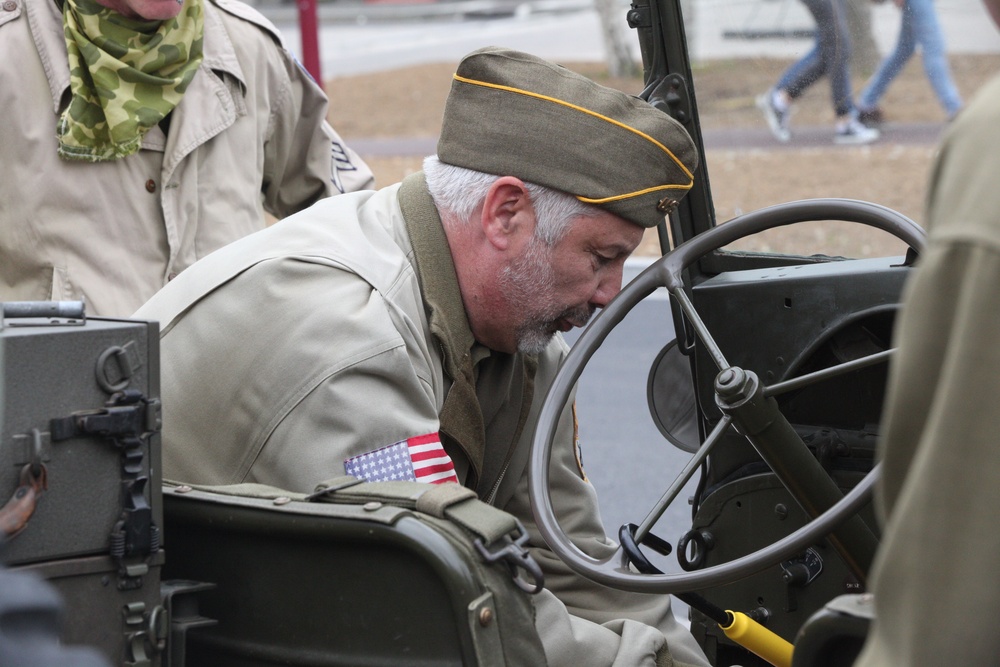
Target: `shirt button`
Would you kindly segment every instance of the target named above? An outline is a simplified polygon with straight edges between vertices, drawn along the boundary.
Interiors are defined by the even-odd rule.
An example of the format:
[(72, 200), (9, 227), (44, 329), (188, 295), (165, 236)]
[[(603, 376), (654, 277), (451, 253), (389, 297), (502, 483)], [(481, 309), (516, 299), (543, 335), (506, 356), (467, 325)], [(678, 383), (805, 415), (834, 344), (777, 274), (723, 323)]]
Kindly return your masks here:
[(5, 0), (2, 5), (3, 10), (8, 11), (14, 11), (17, 7), (17, 3), (13, 0)]
[(156, 191), (156, 182), (152, 179), (148, 179), (145, 184), (145, 187), (148, 192), (153, 193)]
[(168, 281), (172, 281), (178, 275), (174, 272), (172, 272), (168, 274), (167, 279)]

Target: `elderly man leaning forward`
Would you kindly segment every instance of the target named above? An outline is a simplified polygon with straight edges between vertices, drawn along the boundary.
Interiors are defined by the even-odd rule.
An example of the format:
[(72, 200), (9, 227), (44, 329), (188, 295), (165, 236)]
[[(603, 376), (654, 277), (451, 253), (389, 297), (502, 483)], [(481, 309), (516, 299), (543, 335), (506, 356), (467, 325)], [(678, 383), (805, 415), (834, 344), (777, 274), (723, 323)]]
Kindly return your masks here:
[[(547, 550), (536, 529), (527, 497), (526, 461), (538, 410), (567, 347), (559, 333), (583, 324), (620, 291), (624, 262), (643, 237), (691, 186), (698, 155), (691, 139), (678, 123), (646, 103), (525, 53), (487, 47), (464, 58), (456, 72), (444, 115), (437, 156), (426, 159), (424, 171), (384, 190), (337, 196), (214, 253), (182, 274), (135, 314), (162, 324), (165, 476), (180, 482), (210, 484), (257, 482), (303, 492), (345, 472), (372, 481), (401, 478), (366, 464), (420, 441), (436, 449), (445, 463), (431, 474), (406, 468), (404, 479), (461, 483), (521, 520), (532, 537), (533, 554), (545, 570), (547, 589), (534, 598), (536, 621), (550, 665), (708, 665), (691, 634), (674, 620), (668, 597), (616, 592), (580, 579)], [(567, 533), (595, 557), (614, 550), (601, 525), (595, 493), (578, 462), (574, 408), (567, 407), (559, 424), (551, 492)]]

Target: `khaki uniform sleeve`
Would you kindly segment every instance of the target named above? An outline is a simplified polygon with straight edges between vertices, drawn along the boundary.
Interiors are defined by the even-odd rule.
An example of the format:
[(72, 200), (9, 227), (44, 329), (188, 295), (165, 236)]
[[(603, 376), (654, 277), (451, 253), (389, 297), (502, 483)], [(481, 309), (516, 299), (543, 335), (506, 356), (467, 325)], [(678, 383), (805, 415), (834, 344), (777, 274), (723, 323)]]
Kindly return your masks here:
[[(602, 665), (694, 665), (707, 667), (709, 663), (689, 630), (674, 618), (669, 596), (632, 593), (604, 587), (576, 574), (546, 547), (533, 519), (529, 498), (526, 469), (505, 509), (520, 519), (531, 536), (532, 554), (544, 570), (547, 593), (536, 596), (537, 626), (551, 665), (593, 666)], [(573, 410), (568, 406), (561, 416), (554, 443), (550, 473), (550, 491), (555, 512), (564, 531), (582, 551), (596, 558), (602, 558), (614, 553), (618, 546), (606, 537), (594, 488), (582, 475), (577, 458)], [(536, 380), (536, 392), (546, 392), (554, 367), (542, 360)]]
[(398, 345), (380, 350), (357, 363), (353, 363), (325, 379), (300, 401), (269, 437), (249, 476), (250, 480), (303, 492), (311, 492), (321, 481), (345, 474), (344, 460), (412, 437), (435, 432), (439, 429), (435, 406), (426, 387), (414, 374), (404, 349)]
[(557, 667), (563, 665), (576, 667), (601, 665), (621, 667), (645, 666), (656, 667), (658, 654), (665, 653), (666, 641), (662, 634), (654, 628), (635, 621), (622, 619), (602, 625), (571, 615), (564, 604), (547, 588), (533, 598), (536, 615), (535, 622), (541, 636), (549, 667)]
[(1000, 423), (997, 399), (1000, 394), (1000, 309), (996, 306), (1000, 279), (1000, 196), (995, 175), (1000, 162), (1000, 78), (982, 88), (975, 102), (959, 115), (940, 151), (929, 200), (929, 241), (906, 288), (893, 342), (899, 347), (891, 366), (880, 450), (884, 471), (876, 496), (887, 519), (872, 578), (876, 618), (858, 667), (996, 664), (1000, 653), (1000, 637), (994, 627), (1000, 608), (1000, 569), (997, 564), (1000, 536), (995, 524), (1000, 506), (1000, 452), (997, 440)]
[(326, 196), (374, 188), (374, 177), (369, 167), (345, 142), (327, 121), (328, 100), (325, 94), (302, 68), (286, 52), (285, 57), (290, 82), (286, 97), (278, 107), (270, 121), (272, 129), (265, 151), (265, 172), (264, 205), (266, 210), (280, 219), (305, 208)]
[[(1000, 426), (996, 400), (1000, 392), (1000, 347), (1000, 314), (995, 299), (1000, 277), (1000, 248), (975, 248), (964, 245), (926, 252), (911, 291), (922, 298), (908, 302), (900, 326), (905, 327), (895, 365), (884, 454), (885, 478), (881, 499), (889, 504), (889, 517), (873, 573), (876, 619), (865, 651), (857, 664), (863, 667), (946, 664), (965, 665), (995, 664), (1000, 652), (1000, 638), (993, 628), (1000, 605), (997, 555), (1000, 551), (1000, 534), (995, 525), (1000, 502), (1000, 463), (996, 435)], [(922, 324), (911, 330), (910, 322)]]
[[(167, 478), (190, 483), (224, 484), (257, 482), (301, 492), (311, 492), (318, 482), (344, 474), (344, 459), (439, 429), (431, 360), (416, 348), (417, 339), (407, 327), (397, 327), (392, 306), (372, 286), (349, 271), (288, 258), (256, 263), (172, 318), (164, 296), (140, 312), (148, 316), (167, 315), (161, 343), (163, 363), (161, 386), (164, 403), (164, 473)], [(179, 276), (189, 283), (205, 276), (193, 274)]]
[[(357, 279), (328, 284), (325, 296), (352, 316), (335, 315), (321, 318), (314, 336), (289, 340), (288, 344), (296, 348), (295, 359), (321, 360), (325, 370), (317, 374), (304, 363), (297, 369), (303, 377), (313, 372), (318, 381), (307, 390), (284, 392), (291, 405), (267, 438), (246, 479), (309, 493), (321, 481), (345, 474), (344, 460), (413, 437), (439, 431), (438, 411), (431, 380), (433, 371), (414, 347), (416, 338), (404, 328), (398, 330), (390, 315), (391, 306), (364, 281)], [(331, 346), (338, 354), (324, 351)]]

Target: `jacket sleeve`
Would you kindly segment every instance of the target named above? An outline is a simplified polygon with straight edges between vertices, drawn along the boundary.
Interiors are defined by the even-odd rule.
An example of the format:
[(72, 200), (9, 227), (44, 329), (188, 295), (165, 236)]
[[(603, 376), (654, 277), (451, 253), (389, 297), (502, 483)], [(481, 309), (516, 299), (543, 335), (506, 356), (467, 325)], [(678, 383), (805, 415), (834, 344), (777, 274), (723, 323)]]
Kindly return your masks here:
[[(255, 460), (247, 479), (299, 491), (311, 491), (319, 482), (345, 473), (344, 460), (414, 437), (439, 431), (431, 364), (413, 331), (392, 318), (393, 306), (360, 278), (321, 282), (323, 295), (339, 307), (316, 312), (311, 320), (308, 313), (295, 313), (279, 320), (298, 322), (298, 328), (315, 327), (308, 336), (287, 338), (287, 347), (294, 348), (285, 372), (310, 380), (289, 391), (282, 390), (279, 410), (272, 419), (275, 424)], [(291, 291), (305, 290), (304, 280), (289, 280)]]
[(1000, 423), (997, 398), (1000, 393), (1000, 311), (997, 307), (997, 287), (1000, 282), (1000, 190), (996, 188), (995, 170), (1000, 164), (1000, 79), (992, 80), (953, 123), (939, 151), (928, 196), (928, 243), (907, 283), (893, 338), (897, 350), (891, 364), (879, 449), (884, 474), (875, 492), (884, 517), (883, 535), (870, 580), (877, 615), (857, 665), (865, 667), (944, 664), (965, 665), (996, 664), (1000, 651), (1000, 638), (994, 626), (1000, 607), (1000, 581), (997, 557), (1000, 547), (996, 519), (1000, 506), (1000, 457), (996, 441)]
[[(535, 597), (538, 628), (550, 665), (572, 665), (576, 667), (595, 665), (687, 665), (708, 666), (708, 662), (693, 636), (673, 615), (669, 596), (632, 593), (601, 586), (573, 572), (545, 544), (538, 530), (530, 506), (526, 469), (505, 508), (520, 519), (531, 536), (532, 554), (542, 567), (547, 591)], [(554, 509), (564, 531), (582, 551), (596, 558), (604, 558), (614, 553), (618, 546), (605, 535), (595, 489), (584, 477), (578, 464), (575, 422), (571, 401), (561, 416), (554, 443), (550, 471), (550, 492)], [(536, 381), (536, 402), (545, 395), (559, 360), (546, 358), (547, 353), (540, 360)], [(536, 424), (533, 419), (526, 430), (529, 440)]]
[(328, 101), (326, 95), (306, 71), (288, 52), (283, 50), (283, 60), (288, 76), (288, 87), (275, 107), (269, 120), (270, 130), (265, 152), (264, 208), (279, 219), (305, 208), (326, 196), (374, 188), (374, 177), (368, 165), (352, 150), (327, 121)]

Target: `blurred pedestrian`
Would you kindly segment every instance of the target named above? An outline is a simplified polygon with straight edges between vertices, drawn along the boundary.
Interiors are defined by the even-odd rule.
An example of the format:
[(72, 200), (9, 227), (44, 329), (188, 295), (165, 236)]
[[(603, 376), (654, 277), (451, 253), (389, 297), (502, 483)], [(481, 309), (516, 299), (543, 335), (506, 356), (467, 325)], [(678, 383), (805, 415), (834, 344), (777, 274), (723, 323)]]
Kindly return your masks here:
[(859, 122), (852, 95), (850, 68), (851, 47), (847, 16), (846, 0), (802, 0), (814, 18), (816, 25), (815, 43), (810, 52), (788, 68), (773, 88), (757, 98), (757, 105), (762, 111), (775, 138), (784, 143), (791, 139), (790, 120), (792, 102), (825, 74), (829, 77), (836, 122), (834, 136), (834, 144), (867, 144), (879, 138), (879, 132)]
[(888, 54), (862, 92), (858, 100), (859, 119), (868, 126), (878, 126), (884, 121), (884, 115), (878, 103), (889, 86), (911, 57), (919, 43), (925, 74), (949, 121), (962, 109), (963, 101), (953, 81), (947, 57), (943, 33), (938, 20), (933, 0), (893, 0), (901, 10), (901, 24), (896, 44), (892, 52)]

